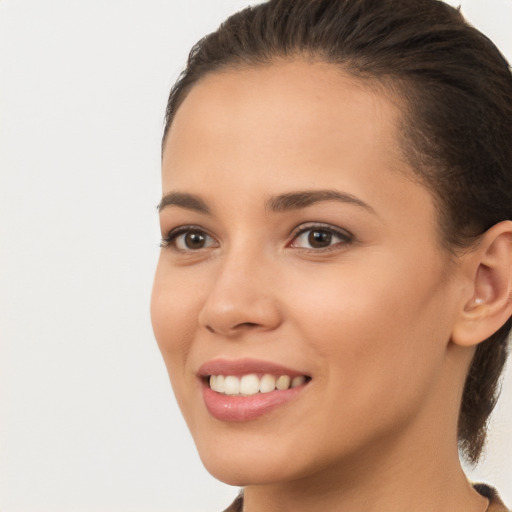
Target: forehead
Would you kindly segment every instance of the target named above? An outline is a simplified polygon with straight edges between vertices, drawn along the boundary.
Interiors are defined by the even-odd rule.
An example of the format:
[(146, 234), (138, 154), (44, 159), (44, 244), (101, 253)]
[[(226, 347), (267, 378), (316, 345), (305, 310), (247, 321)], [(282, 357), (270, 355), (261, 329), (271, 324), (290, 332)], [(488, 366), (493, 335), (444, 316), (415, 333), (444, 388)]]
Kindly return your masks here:
[(178, 156), (189, 148), (186, 139), (190, 135), (206, 142), (215, 137), (220, 141), (229, 138), (233, 145), (247, 152), (255, 148), (259, 153), (271, 145), (279, 145), (280, 152), (291, 151), (304, 147), (304, 142), (312, 150), (329, 152), (332, 148), (330, 144), (335, 138), (340, 149), (346, 144), (360, 146), (368, 140), (387, 149), (382, 157), (396, 159), (395, 168), (402, 159), (396, 128), (401, 116), (399, 107), (384, 94), (383, 88), (377, 90), (372, 82), (354, 78), (342, 72), (338, 66), (318, 61), (297, 60), (278, 61), (271, 64), (225, 70), (207, 75), (194, 85), (177, 112), (170, 129), (164, 151), (164, 159)]
[(266, 65), (227, 70), (206, 75), (191, 90), (178, 110), (168, 134), (163, 153), (163, 190), (204, 183), (207, 192), (222, 173), (230, 173), (230, 180), (239, 180), (239, 185), (248, 190), (266, 185), (270, 188), (277, 186), (276, 180), (285, 174), (299, 186), (309, 188), (317, 182), (331, 180), (333, 171), (345, 180), (352, 193), (357, 193), (358, 181), (367, 178), (378, 193), (383, 193), (379, 181), (388, 180), (388, 173), (408, 182), (414, 175), (401, 153), (397, 126), (401, 119), (400, 105), (388, 98), (384, 91), (344, 73), (336, 66), (324, 62), (296, 60), (276, 62)]

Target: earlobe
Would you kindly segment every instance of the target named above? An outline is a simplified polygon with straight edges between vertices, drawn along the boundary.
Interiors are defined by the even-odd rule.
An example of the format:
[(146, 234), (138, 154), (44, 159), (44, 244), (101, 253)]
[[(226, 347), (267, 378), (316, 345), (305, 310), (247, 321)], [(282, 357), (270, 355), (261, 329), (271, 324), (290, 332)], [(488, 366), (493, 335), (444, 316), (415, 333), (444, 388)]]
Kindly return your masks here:
[(476, 249), (466, 256), (468, 263), (471, 267), (472, 295), (465, 301), (452, 333), (452, 342), (461, 346), (474, 346), (491, 336), (512, 316), (512, 221), (504, 221), (495, 225), (484, 234)]

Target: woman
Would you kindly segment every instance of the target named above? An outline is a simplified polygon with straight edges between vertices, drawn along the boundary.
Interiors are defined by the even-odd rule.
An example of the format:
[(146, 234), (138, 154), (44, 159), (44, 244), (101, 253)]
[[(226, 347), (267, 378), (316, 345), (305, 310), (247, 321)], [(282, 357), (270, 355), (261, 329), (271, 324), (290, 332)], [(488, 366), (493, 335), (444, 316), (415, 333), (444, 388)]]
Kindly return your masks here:
[(489, 39), (467, 25), (456, 10), (436, 0), (275, 0), (239, 12), (194, 47), (184, 74), (171, 91), (167, 109), (162, 162), (163, 196), (159, 209), (163, 243), (152, 296), (152, 324), (180, 406), (206, 468), (218, 479), (245, 489), (229, 510), (260, 511), (308, 510), (481, 512), (505, 510), (494, 489), (469, 483), (460, 466), (458, 447), (468, 461), (477, 462), (484, 446), (487, 419), (496, 401), (500, 373), (505, 363), (512, 311), (512, 82), (509, 66)]

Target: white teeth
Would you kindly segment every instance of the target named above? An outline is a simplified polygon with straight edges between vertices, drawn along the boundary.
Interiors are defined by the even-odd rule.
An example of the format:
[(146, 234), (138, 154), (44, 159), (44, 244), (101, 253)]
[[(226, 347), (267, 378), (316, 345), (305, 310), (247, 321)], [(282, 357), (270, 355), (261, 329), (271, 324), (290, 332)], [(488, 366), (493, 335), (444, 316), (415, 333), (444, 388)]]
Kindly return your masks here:
[(225, 378), (223, 375), (219, 375), (215, 376), (213, 374), (210, 378), (210, 385), (211, 389), (215, 391), (220, 393), (224, 393), (225, 388), (224, 381), (225, 383)]
[(262, 377), (259, 384), (259, 391), (262, 393), (266, 393), (274, 391), (276, 386), (276, 380), (274, 376), (269, 374), (266, 374), (262, 376)]
[(222, 375), (218, 375), (217, 378), (216, 383), (217, 391), (221, 392), (223, 393), (225, 389), (225, 377)]
[(210, 388), (214, 391), (228, 395), (237, 395), (250, 396), (259, 393), (268, 393), (277, 390), (281, 391), (303, 385), (307, 380), (305, 376), (296, 376), (292, 379), (289, 375), (282, 375), (277, 378), (270, 374), (265, 374), (260, 378), (255, 374), (247, 374), (240, 378), (235, 376), (212, 375), (209, 379)]
[(244, 395), (252, 395), (258, 393), (259, 389), (259, 379), (257, 375), (253, 374), (245, 375), (241, 378), (240, 385), (240, 393)]
[(224, 393), (228, 395), (236, 395), (240, 393), (240, 379), (234, 376), (227, 376), (225, 377), (224, 386)]

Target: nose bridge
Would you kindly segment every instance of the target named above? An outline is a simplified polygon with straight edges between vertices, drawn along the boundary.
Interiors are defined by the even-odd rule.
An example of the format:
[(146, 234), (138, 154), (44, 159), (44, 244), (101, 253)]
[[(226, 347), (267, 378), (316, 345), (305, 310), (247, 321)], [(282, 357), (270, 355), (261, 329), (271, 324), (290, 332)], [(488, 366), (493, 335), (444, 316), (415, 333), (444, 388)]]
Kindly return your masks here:
[(220, 258), (214, 283), (212, 284), (199, 316), (199, 323), (210, 331), (228, 336), (237, 334), (248, 329), (253, 329), (265, 330), (275, 328), (280, 322), (280, 315), (273, 280), (272, 262), (252, 241), (240, 242), (229, 249)]

